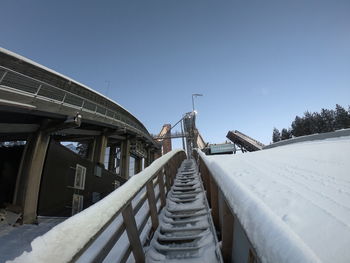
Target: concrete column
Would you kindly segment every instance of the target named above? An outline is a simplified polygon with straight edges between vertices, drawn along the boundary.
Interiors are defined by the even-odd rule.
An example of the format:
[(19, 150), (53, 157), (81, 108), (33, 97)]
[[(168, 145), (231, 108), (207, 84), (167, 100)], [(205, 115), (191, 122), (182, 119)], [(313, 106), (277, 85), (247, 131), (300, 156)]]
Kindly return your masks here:
[(171, 151), (172, 149), (172, 142), (170, 137), (171, 135), (171, 125), (169, 124), (165, 124), (164, 126), (163, 124), (163, 129), (167, 130), (166, 131), (166, 135), (165, 133), (166, 139), (164, 139), (162, 143), (163, 144), (162, 148), (163, 146), (163, 155)]
[(154, 163), (152, 162), (156, 159), (155, 156), (155, 152), (154, 151), (150, 151), (149, 164)]
[(99, 135), (101, 136), (97, 136), (94, 141), (93, 146), (92, 161), (100, 164), (104, 165), (105, 153), (107, 146), (108, 137), (104, 135)]
[(27, 143), (25, 153), (22, 160), (22, 164), (19, 172), (19, 176), (17, 185), (16, 190), (16, 194), (14, 202), (21, 205), (23, 209), (23, 223), (27, 224), (35, 222), (37, 217), (37, 209), (40, 186), (41, 178), (47, 151), (50, 139), (50, 135), (41, 131), (39, 131), (28, 139)]
[(127, 179), (129, 178), (129, 174), (130, 156), (130, 140), (126, 139), (127, 140), (122, 141), (121, 146), (121, 176)]
[(135, 165), (134, 170), (135, 168), (135, 174), (136, 174), (142, 171), (142, 158), (137, 157), (136, 159), (135, 157)]
[(87, 159), (92, 162), (93, 162), (94, 158), (94, 153), (96, 141), (95, 139), (89, 143), (88, 148), (88, 154)]
[(116, 145), (111, 145), (110, 148), (109, 158), (108, 165), (108, 170), (114, 173), (116, 172), (115, 162), (116, 156)]
[(151, 163), (151, 148), (147, 148), (147, 158), (146, 156), (144, 164), (145, 168), (149, 166)]
[(153, 161), (161, 157), (162, 155), (162, 154), (161, 150), (157, 150), (154, 152), (153, 153), (152, 161)]

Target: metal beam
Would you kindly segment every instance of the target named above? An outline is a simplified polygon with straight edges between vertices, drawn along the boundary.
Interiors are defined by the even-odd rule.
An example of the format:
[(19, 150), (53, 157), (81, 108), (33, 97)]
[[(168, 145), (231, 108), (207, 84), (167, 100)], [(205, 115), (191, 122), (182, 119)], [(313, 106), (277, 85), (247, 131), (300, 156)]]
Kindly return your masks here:
[(71, 135), (82, 135), (97, 136), (102, 134), (102, 132), (97, 130), (93, 130), (79, 129), (75, 129), (71, 128), (69, 129), (65, 129), (60, 131), (59, 133)]
[[(20, 108), (32, 110), (36, 109), (36, 106), (24, 103), (17, 102), (8, 100), (0, 99), (0, 106), (12, 106)], [(5, 89), (4, 87), (3, 89)]]
[(30, 133), (34, 132), (38, 130), (39, 126), (38, 124), (21, 124), (15, 123), (17, 124), (9, 123), (0, 123), (0, 133), (5, 133), (3, 134), (12, 133)]

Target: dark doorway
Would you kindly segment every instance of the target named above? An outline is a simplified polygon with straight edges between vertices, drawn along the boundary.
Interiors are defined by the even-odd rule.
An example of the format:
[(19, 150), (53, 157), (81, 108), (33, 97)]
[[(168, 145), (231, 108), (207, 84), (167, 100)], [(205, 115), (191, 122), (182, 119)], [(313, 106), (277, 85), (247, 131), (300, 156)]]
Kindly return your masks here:
[(15, 189), (18, 172), (22, 156), (24, 149), (25, 145), (19, 145), (7, 143), (0, 146), (0, 208), (5, 208), (8, 204), (12, 204), (14, 196)]

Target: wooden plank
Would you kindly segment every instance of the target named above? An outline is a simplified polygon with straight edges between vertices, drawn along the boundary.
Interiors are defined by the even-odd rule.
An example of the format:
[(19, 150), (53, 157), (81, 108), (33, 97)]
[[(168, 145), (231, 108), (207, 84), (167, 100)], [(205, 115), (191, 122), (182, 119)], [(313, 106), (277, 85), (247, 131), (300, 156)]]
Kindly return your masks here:
[(158, 177), (156, 176), (153, 180), (153, 184), (155, 187), (158, 183)]
[(165, 165), (164, 168), (164, 173), (165, 177), (166, 185), (167, 192), (169, 192), (171, 187), (170, 179), (170, 175), (168, 170), (167, 169), (167, 165)]
[(148, 211), (145, 216), (142, 220), (142, 221), (138, 229), (138, 232), (140, 236), (150, 216), (150, 211)]
[(209, 176), (209, 172), (203, 160), (201, 159), (199, 160), (200, 164), (199, 165), (200, 169), (200, 173), (203, 183), (204, 187), (206, 191), (206, 196), (209, 203), (210, 203), (210, 191)]
[(90, 239), (74, 256), (70, 261), (71, 262), (76, 262), (83, 253), (88, 250), (88, 249), (96, 240), (109, 226), (116, 218), (120, 213), (120, 211), (117, 212), (117, 213), (113, 215), (101, 229), (93, 236)]
[(130, 243), (127, 249), (124, 253), (122, 259), (121, 257), (120, 263), (124, 263), (127, 262), (128, 259), (132, 250), (131, 249)]
[(166, 197), (164, 187), (164, 182), (162, 173), (158, 173), (159, 190), (161, 201), (161, 208), (165, 206), (166, 204)]
[(248, 263), (257, 263), (257, 260), (255, 255), (252, 249), (250, 247), (248, 257)]
[(139, 201), (135, 206), (133, 210), (133, 213), (135, 216), (140, 209), (144, 203), (147, 198), (147, 192), (144, 192), (141, 197)]
[(147, 183), (146, 188), (148, 199), (152, 224), (152, 230), (155, 232), (159, 224), (158, 215), (156, 205), (156, 199), (154, 190), (154, 186), (152, 181), (151, 181)]
[(121, 224), (113, 235), (109, 237), (108, 241), (106, 243), (100, 251), (95, 256), (92, 261), (93, 262), (102, 262), (109, 253), (119, 239), (120, 237), (123, 233), (125, 229), (125, 228), (124, 224)]
[(226, 200), (222, 199), (223, 203), (222, 204), (222, 210), (223, 208), (222, 215), (223, 219), (222, 220), (222, 224), (225, 228), (224, 231), (221, 231), (222, 243), (222, 255), (224, 262), (231, 262), (232, 260), (232, 249), (233, 245), (234, 227), (234, 216), (233, 216), (231, 211), (227, 204)]
[(133, 254), (136, 262), (145, 262), (145, 258), (143, 248), (141, 244), (140, 238), (139, 236), (137, 227), (134, 215), (133, 214), (133, 210), (131, 204), (129, 204), (122, 212), (124, 223), (128, 237), (130, 245), (131, 245), (132, 251)]
[(211, 210), (214, 224), (216, 229), (220, 228), (219, 227), (219, 216), (218, 197), (218, 188), (216, 183), (212, 177), (210, 177), (210, 190), (211, 188), (210, 194), (210, 198)]

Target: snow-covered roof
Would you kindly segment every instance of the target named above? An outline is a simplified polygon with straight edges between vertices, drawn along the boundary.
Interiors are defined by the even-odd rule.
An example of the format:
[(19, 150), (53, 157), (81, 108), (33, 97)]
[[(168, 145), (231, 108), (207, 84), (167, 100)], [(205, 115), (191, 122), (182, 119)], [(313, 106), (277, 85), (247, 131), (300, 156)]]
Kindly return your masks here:
[(208, 156), (201, 154), (234, 212), (240, 221), (262, 262), (350, 262), (350, 146), (350, 136), (337, 138), (298, 143), (261, 151), (238, 155)]

